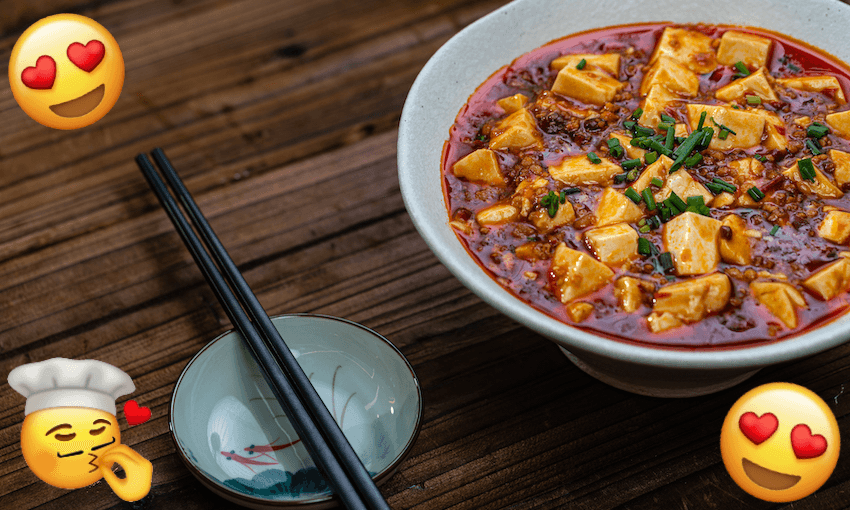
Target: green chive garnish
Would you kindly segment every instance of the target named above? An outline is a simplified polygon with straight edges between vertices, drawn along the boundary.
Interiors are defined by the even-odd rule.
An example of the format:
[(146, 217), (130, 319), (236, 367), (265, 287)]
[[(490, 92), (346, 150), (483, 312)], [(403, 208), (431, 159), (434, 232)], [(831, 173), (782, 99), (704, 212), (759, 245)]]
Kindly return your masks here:
[(635, 168), (641, 164), (641, 160), (639, 159), (629, 159), (631, 160), (626, 160), (621, 163), (622, 168), (626, 170), (629, 170)]
[(755, 153), (754, 158), (763, 163), (767, 162), (767, 158), (764, 156), (760, 154), (756, 154)]
[(677, 154), (674, 163), (670, 168), (669, 173), (673, 173), (681, 167), (685, 160), (695, 148), (699, 142), (703, 139), (704, 135), (701, 131), (693, 131), (676, 150), (673, 154)]
[(645, 163), (648, 165), (650, 165), (656, 161), (658, 157), (658, 155), (656, 152), (652, 151), (653, 152), (647, 152), (644, 157)]
[(780, 229), (779, 225), (774, 225), (771, 230), (769, 234), (770, 236), (774, 236), (778, 233)]
[(593, 152), (591, 152), (587, 154), (587, 158), (594, 164), (599, 164), (601, 163), (601, 159)]
[(672, 117), (668, 115), (664, 114), (660, 114), (660, 119), (663, 121), (668, 123), (675, 124), (676, 120)]
[(655, 131), (652, 129), (643, 126), (637, 125), (636, 125), (634, 129), (637, 136), (650, 137), (654, 135)]
[(740, 75), (745, 77), (749, 75), (750, 73), (749, 69), (747, 67), (742, 61), (737, 61), (734, 65)]
[(632, 113), (631, 118), (636, 119), (637, 119), (642, 116), (643, 112), (642, 108), (639, 107)]
[(706, 188), (714, 194), (717, 195), (725, 191), (726, 190), (722, 187), (714, 183), (705, 183)]
[(628, 173), (620, 173), (622, 174), (617, 174), (613, 176), (614, 183), (618, 184), (626, 181), (627, 179)]
[(610, 138), (607, 142), (609, 149), (609, 154), (613, 157), (618, 158), (623, 156), (624, 150), (617, 138)]
[(687, 209), (687, 205), (675, 192), (671, 192), (670, 196), (666, 201), (673, 207), (678, 210), (679, 213), (683, 212)]
[(586, 59), (582, 58), (578, 63), (576, 66), (576, 67), (578, 70), (582, 70), (586, 65)]
[(705, 111), (701, 112), (700, 117), (696, 131), (702, 130), (705, 119), (706, 119), (707, 113), (708, 112)]
[(656, 208), (656, 203), (653, 194), (649, 188), (645, 188), (642, 193), (642, 196), (646, 204), (649, 211), (654, 211)]
[(816, 139), (811, 138), (807, 138), (805, 144), (811, 151), (812, 155), (816, 156), (822, 154), (822, 149)]
[(651, 255), (653, 251), (652, 247), (652, 243), (645, 238), (641, 237), (638, 240), (638, 253), (644, 255)]
[(723, 129), (721, 129), (718, 135), (718, 138), (721, 140), (725, 140), (727, 139), (730, 132), (730, 131)]
[(670, 252), (665, 252), (660, 254), (658, 260), (663, 272), (666, 272), (670, 270), (674, 267), (672, 256)]
[(807, 136), (813, 138), (818, 139), (824, 136), (829, 133), (829, 128), (821, 123), (815, 122), (808, 126), (807, 131)]
[(664, 183), (661, 179), (657, 177), (653, 177), (651, 180), (651, 184), (659, 188), (663, 187)]
[(673, 125), (669, 123), (665, 122), (659, 122), (656, 128), (662, 131), (666, 131), (672, 127)]
[(674, 126), (670, 126), (667, 130), (665, 142), (664, 146), (668, 151), (672, 151), (674, 145), (675, 137), (675, 130)]
[(763, 193), (756, 187), (754, 186), (747, 190), (747, 192), (751, 197), (754, 201), (759, 201), (765, 197), (764, 193)]
[(746, 100), (749, 105), (758, 105), (762, 103), (761, 97), (752, 95), (748, 95), (747, 97), (746, 95)]
[(571, 188), (567, 188), (563, 190), (562, 189), (562, 194), (565, 195), (569, 195), (577, 193), (581, 191), (579, 187), (575, 187)]
[(812, 162), (810, 158), (806, 158), (798, 161), (798, 168), (801, 178), (809, 181), (814, 182), (816, 178), (816, 173)]
[(734, 185), (729, 183), (719, 178), (714, 178), (713, 183), (722, 187), (726, 191), (730, 193), (734, 193), (738, 188)]
[(697, 152), (686, 158), (683, 164), (689, 168), (691, 168), (698, 164), (703, 160), (703, 156)]
[(628, 187), (625, 192), (625, 196), (632, 200), (635, 204), (639, 204), (641, 202), (642, 198), (632, 187)]
[[(636, 126), (637, 126), (637, 123), (633, 121), (625, 121), (624, 120), (623, 125), (627, 130), (632, 131), (633, 131)], [(634, 119), (634, 114), (632, 116)]]

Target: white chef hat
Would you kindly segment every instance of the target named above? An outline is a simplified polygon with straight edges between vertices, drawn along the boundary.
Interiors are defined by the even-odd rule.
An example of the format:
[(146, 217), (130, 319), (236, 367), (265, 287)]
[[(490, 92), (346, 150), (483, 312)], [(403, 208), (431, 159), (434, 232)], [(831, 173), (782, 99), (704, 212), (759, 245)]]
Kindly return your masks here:
[(8, 379), (10, 386), (26, 398), (25, 415), (43, 409), (59, 407), (81, 407), (97, 409), (116, 415), (115, 400), (120, 396), (135, 392), (135, 387), (129, 375), (115, 366), (96, 360), (77, 360), (62, 358), (53, 358), (48, 360), (24, 365), (17, 367), (10, 372)]

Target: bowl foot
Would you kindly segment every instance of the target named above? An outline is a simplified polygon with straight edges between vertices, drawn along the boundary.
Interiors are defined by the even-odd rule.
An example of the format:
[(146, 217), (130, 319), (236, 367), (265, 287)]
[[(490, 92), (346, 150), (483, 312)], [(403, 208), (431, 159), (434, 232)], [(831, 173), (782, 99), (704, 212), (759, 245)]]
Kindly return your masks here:
[(720, 391), (739, 384), (754, 375), (759, 369), (744, 372), (731, 370), (713, 371), (704, 370), (698, 371), (687, 371), (673, 368), (659, 367), (652, 369), (652, 376), (648, 378), (646, 368), (642, 369), (640, 374), (633, 373), (633, 366), (623, 365), (609, 360), (589, 361), (584, 356), (580, 358), (560, 346), (561, 350), (572, 363), (589, 375), (609, 385), (622, 390), (646, 396), (669, 398), (676, 398), (700, 396)]

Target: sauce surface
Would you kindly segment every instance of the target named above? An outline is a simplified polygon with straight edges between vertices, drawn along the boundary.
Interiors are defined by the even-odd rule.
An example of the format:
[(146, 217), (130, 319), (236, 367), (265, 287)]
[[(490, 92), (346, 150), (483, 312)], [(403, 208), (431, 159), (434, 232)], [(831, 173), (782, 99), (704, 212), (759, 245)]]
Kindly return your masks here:
[[(453, 227), (471, 255), (504, 287), (528, 304), (566, 323), (610, 338), (630, 342), (648, 342), (673, 347), (731, 346), (780, 339), (816, 327), (847, 311), (846, 291), (829, 299), (821, 299), (800, 284), (825, 266), (842, 258), (845, 245), (821, 238), (817, 230), (832, 208), (850, 212), (850, 195), (831, 199), (808, 193), (783, 173), (800, 159), (810, 158), (818, 170), (835, 183), (836, 164), (829, 155), (830, 149), (850, 153), (850, 141), (832, 131), (816, 140), (823, 154), (812, 152), (804, 118), (823, 125), (825, 116), (849, 109), (836, 98), (836, 90), (807, 91), (781, 85), (774, 80), (807, 76), (835, 76), (844, 92), (850, 91), (850, 73), (842, 63), (802, 43), (771, 32), (753, 28), (699, 25), (673, 25), (664, 23), (612, 27), (566, 37), (525, 54), (494, 74), (474, 92), (458, 115), (443, 152), (444, 189)], [(631, 135), (623, 123), (635, 120), (631, 114), (645, 104), (646, 95), (639, 93), (652, 56), (666, 27), (702, 33), (718, 41), (728, 29), (771, 40), (765, 68), (779, 101), (749, 102), (743, 97), (729, 103), (715, 98), (715, 91), (742, 78), (740, 68), (718, 64), (715, 69), (698, 75), (699, 91), (693, 96), (681, 95), (662, 111), (690, 131), (687, 104), (725, 105), (742, 110), (762, 109), (778, 116), (777, 132), (786, 138), (787, 148), (767, 150), (764, 145), (727, 150), (703, 149), (701, 162), (685, 169), (698, 183), (712, 183), (715, 178), (734, 184), (736, 176), (728, 163), (757, 156), (763, 168), (754, 183), (766, 195), (756, 203), (740, 198), (746, 191), (739, 184), (735, 204), (709, 208), (708, 216), (720, 221), (732, 213), (743, 219), (748, 232), (761, 234), (750, 239), (751, 259), (747, 265), (720, 260), (713, 272), (728, 275), (732, 290), (726, 306), (698, 320), (654, 333), (646, 320), (664, 287), (705, 275), (684, 275), (658, 267), (657, 256), (637, 255), (624, 264), (609, 264), (615, 275), (608, 285), (565, 303), (560, 300), (551, 261), (558, 245), (593, 256), (584, 233), (598, 227), (596, 213), (605, 188), (624, 193), (634, 180), (571, 186), (552, 178), (547, 171), (570, 157), (593, 153), (619, 164), (630, 157), (610, 155), (608, 141), (613, 133)], [(538, 146), (493, 150), (506, 185), (496, 186), (454, 175), (454, 165), (473, 152), (486, 148), (499, 132), (499, 123), (510, 115), (496, 101), (519, 94), (529, 98), (524, 106), (533, 117), (540, 142)], [(625, 85), (609, 102), (593, 105), (551, 91), (559, 71), (551, 66), (552, 61), (567, 54), (620, 54), (616, 78)], [(537, 228), (525, 215), (504, 223), (481, 225), (475, 215), (492, 205), (515, 203), (518, 185), (542, 178), (548, 181), (531, 200), (532, 210), (546, 209), (543, 193), (567, 191), (566, 199), (575, 211), (575, 220), (547, 232)], [(795, 308), (797, 326), (789, 327), (751, 293), (752, 282), (780, 282), (789, 284), (803, 293), (807, 305)], [(614, 295), (614, 282), (625, 275), (645, 283), (642, 302), (635, 311), (624, 311), (621, 299)], [(662, 225), (639, 234), (660, 251), (665, 252)], [(566, 310), (573, 302), (592, 304), (592, 312), (578, 320)], [(640, 202), (645, 221), (650, 215), (646, 203)], [(642, 161), (637, 171), (643, 171), (650, 165)], [(639, 223), (626, 221), (638, 232)], [(675, 140), (679, 146), (688, 134)]]

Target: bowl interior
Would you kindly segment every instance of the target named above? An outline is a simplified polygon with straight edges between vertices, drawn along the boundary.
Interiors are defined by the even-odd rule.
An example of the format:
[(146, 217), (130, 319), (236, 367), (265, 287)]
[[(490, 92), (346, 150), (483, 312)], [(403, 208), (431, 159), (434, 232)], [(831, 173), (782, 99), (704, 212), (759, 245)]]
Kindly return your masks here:
[[(237, 333), (229, 332), (212, 341), (187, 365), (175, 388), (171, 408), (171, 429), (184, 460), (209, 482), (224, 490), (242, 497), (283, 503), (326, 500), (330, 498), (330, 490), (262, 376), (259, 368)], [(274, 317), (273, 322), (369, 472), (378, 479), (393, 470), (411, 445), (418, 431), (422, 412), (421, 395), (417, 378), (404, 356), (383, 337), (360, 325), (338, 318), (306, 315)]]
[(474, 90), (493, 73), (519, 56), (551, 41), (572, 34), (606, 26), (645, 22), (708, 23), (757, 26), (785, 34), (813, 45), (846, 62), (850, 62), (850, 43), (844, 27), (850, 26), (850, 6), (835, 0), (794, 0), (766, 3), (761, 0), (719, 0), (715, 2), (680, 0), (602, 0), (586, 1), (517, 0), (468, 26), (449, 41), (430, 59), (417, 78), (407, 98), (400, 123), (398, 147), (399, 180), (405, 204), (418, 231), (443, 264), (463, 283), (481, 298), (504, 313), (576, 353), (586, 352), (643, 365), (703, 369), (754, 368), (815, 353), (846, 341), (850, 332), (850, 316), (846, 315), (823, 327), (787, 340), (748, 348), (676, 350), (624, 343), (601, 337), (561, 322), (529, 306), (500, 286), (467, 252), (449, 225), (440, 169), (442, 150), (456, 116)]

